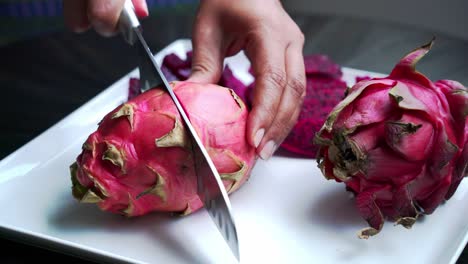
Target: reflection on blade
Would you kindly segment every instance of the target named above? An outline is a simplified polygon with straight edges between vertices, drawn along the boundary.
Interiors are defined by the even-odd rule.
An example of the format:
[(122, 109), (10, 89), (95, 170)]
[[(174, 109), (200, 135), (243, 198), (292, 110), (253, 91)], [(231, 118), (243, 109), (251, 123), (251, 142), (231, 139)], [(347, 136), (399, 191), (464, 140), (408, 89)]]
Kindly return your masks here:
[(239, 260), (240, 258), (237, 233), (231, 211), (231, 207), (226, 190), (216, 169), (213, 163), (191, 123), (182, 105), (175, 94), (158, 66), (139, 29), (135, 27), (134, 32), (138, 38), (140, 53), (143, 56), (140, 63), (140, 77), (143, 84), (143, 89), (148, 89), (156, 86), (161, 83), (165, 87), (175, 104), (187, 129), (189, 135), (192, 141), (192, 146), (195, 166), (195, 170), (197, 177), (197, 192), (200, 199), (223, 237), (229, 246), (235, 257)]
[(208, 212), (237, 259), (240, 260), (237, 232), (231, 212), (231, 208), (224, 186), (216, 170), (211, 169), (208, 160), (204, 156), (201, 149), (199, 148), (197, 144), (192, 144), (194, 158), (195, 160), (195, 167), (197, 175), (198, 194)]

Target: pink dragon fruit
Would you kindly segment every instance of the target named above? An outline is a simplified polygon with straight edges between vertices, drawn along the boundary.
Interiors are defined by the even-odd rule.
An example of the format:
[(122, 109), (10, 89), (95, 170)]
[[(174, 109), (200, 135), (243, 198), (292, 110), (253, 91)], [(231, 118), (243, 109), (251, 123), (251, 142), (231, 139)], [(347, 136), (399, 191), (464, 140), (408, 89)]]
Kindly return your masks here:
[[(82, 202), (95, 203), (103, 210), (130, 216), (143, 215), (153, 211), (178, 212), (184, 214), (188, 214), (200, 208), (202, 204), (197, 195), (197, 184), (190, 142), (180, 116), (168, 94), (163, 90), (155, 88), (144, 93), (121, 105), (106, 115), (95, 132), (90, 135), (84, 144), (82, 152), (71, 166), (72, 189), (74, 197)], [(228, 193), (235, 191), (247, 180), (255, 162), (255, 150), (246, 141), (245, 130), (248, 111), (244, 104), (232, 90), (215, 85), (180, 82), (172, 82), (171, 86), (184, 106), (195, 129), (200, 136), (221, 176)]]
[(415, 70), (416, 63), (431, 49), (431, 43), (413, 51), (401, 59), (388, 77), (361, 81), (351, 88), (346, 98), (338, 104), (330, 114), (316, 138), (316, 143), (321, 146), (318, 157), (319, 167), (326, 178), (345, 183), (348, 190), (355, 194), (357, 208), (370, 226), (359, 232), (359, 237), (364, 238), (377, 234), (382, 228), (386, 218), (409, 228), (413, 225), (419, 216), (431, 214), (442, 202), (451, 198), (464, 176), (467, 176), (468, 152), (468, 89), (458, 82), (445, 80), (433, 83), (422, 74)]

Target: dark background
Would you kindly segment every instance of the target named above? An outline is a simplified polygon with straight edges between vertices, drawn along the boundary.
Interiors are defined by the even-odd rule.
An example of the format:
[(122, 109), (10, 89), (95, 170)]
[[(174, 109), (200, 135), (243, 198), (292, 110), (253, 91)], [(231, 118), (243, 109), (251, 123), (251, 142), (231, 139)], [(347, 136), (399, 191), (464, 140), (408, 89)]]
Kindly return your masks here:
[[(131, 49), (119, 37), (107, 38), (98, 37), (93, 31), (83, 34), (74, 34), (64, 30), (60, 30), (0, 46), (0, 81), (3, 115), (0, 124), (0, 160), (32, 139), (102, 91), (115, 81), (135, 68), (137, 61)], [(395, 23), (361, 19), (344, 16), (324, 16), (299, 14), (291, 10), (291, 14), (306, 36), (305, 54), (321, 53), (326, 54), (341, 65), (379, 72), (388, 73), (403, 54), (429, 41), (434, 35), (438, 38), (432, 52), (417, 67), (432, 79), (453, 79), (468, 84), (468, 42), (448, 36), (443, 33)], [(179, 38), (189, 38), (193, 20), (194, 8), (188, 8), (161, 12), (144, 21), (145, 35), (151, 48), (155, 52)], [(69, 263), (88, 263), (84, 260), (11, 241), (12, 235), (0, 233), (0, 263), (34, 263), (38, 260), (45, 261), (61, 261)], [(468, 253), (466, 249), (457, 263), (468, 264)]]

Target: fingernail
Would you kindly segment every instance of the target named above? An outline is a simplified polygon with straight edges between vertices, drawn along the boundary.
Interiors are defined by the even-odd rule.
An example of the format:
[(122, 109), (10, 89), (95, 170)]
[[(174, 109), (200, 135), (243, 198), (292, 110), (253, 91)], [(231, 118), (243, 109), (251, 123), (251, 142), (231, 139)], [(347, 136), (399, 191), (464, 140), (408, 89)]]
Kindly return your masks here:
[(107, 25), (99, 21), (94, 21), (93, 24), (95, 30), (100, 34), (105, 37), (109, 37), (113, 35), (115, 33), (110, 31), (109, 32)]
[(263, 129), (259, 129), (256, 133), (254, 137), (254, 144), (256, 148), (258, 147), (264, 135), (265, 131), (265, 129), (261, 128)]
[(260, 157), (264, 160), (268, 160), (273, 154), (276, 149), (276, 145), (274, 141), (271, 140), (267, 142), (260, 153)]
[(141, 2), (141, 9), (139, 8), (136, 9), (137, 16), (141, 18), (147, 17), (149, 14), (148, 7), (146, 1), (146, 0), (142, 1)]
[(74, 32), (77, 33), (83, 33), (87, 31), (90, 27), (91, 26), (87, 23), (83, 23), (83, 24), (78, 26), (73, 29)]
[(146, 17), (150, 14), (149, 13), (148, 7), (146, 1), (143, 1), (143, 6), (144, 12), (143, 16)]

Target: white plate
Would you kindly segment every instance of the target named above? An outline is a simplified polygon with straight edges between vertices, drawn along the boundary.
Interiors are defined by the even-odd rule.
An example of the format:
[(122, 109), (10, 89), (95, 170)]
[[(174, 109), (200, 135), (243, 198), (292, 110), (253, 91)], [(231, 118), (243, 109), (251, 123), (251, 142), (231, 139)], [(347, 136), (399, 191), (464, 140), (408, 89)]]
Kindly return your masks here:
[[(112, 262), (123, 261), (138, 263), (236, 263), (208, 215), (204, 210), (184, 218), (173, 218), (154, 214), (138, 218), (129, 219), (101, 211), (94, 205), (79, 204), (71, 197), (71, 185), (68, 168), (80, 151), (80, 147), (88, 135), (96, 129), (98, 121), (109, 111), (125, 100), (129, 76), (138, 76), (136, 69), (39, 136), (0, 162), (0, 231), (6, 235), (66, 252)], [(467, 242), (468, 226), (465, 213), (468, 209), (468, 181), (463, 182), (451, 200), (438, 208), (434, 214), (417, 223), (410, 231), (387, 222), (379, 235), (368, 240), (361, 240), (356, 237), (356, 232), (367, 225), (357, 212), (343, 185), (330, 181), (326, 181), (317, 168), (315, 160), (280, 157), (274, 157), (268, 162), (259, 161), (252, 174), (250, 181), (231, 197), (240, 240), (241, 263), (454, 263)], [(246, 82), (252, 81), (247, 74), (249, 63), (241, 54), (228, 60), (237, 76)], [(166, 53), (174, 52), (183, 57), (190, 46), (189, 40), (178, 40), (156, 55), (159, 62)], [(353, 84), (355, 75), (367, 75), (372, 73), (344, 68), (344, 74), (349, 84)]]

